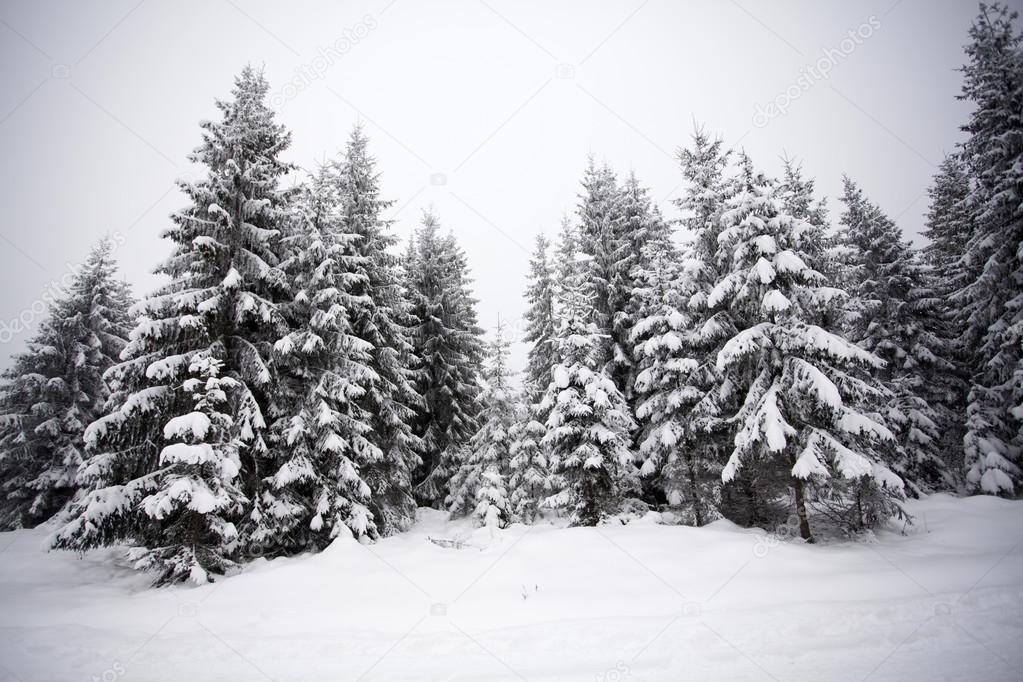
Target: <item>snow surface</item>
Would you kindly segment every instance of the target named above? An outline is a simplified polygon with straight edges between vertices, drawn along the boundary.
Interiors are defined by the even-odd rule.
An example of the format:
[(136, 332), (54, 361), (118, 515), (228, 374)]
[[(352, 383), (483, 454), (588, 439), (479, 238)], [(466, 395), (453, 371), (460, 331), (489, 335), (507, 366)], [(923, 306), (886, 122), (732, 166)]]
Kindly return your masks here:
[(368, 546), (343, 538), (319, 555), (257, 562), (235, 576), (204, 587), (147, 588), (149, 577), (127, 570), (112, 549), (92, 552), (82, 557), (42, 549), (48, 529), (0, 533), (0, 680), (44, 681), (81, 680), (474, 680), (788, 680), (1023, 679), (1023, 504), (985, 496), (962, 499), (939, 495), (907, 504), (917, 523), (902, 536), (896, 527), (878, 534), (878, 543), (835, 542), (812, 546), (719, 521), (702, 529), (660, 525), (653, 513), (626, 526), (566, 529), (545, 525), (474, 529), (465, 521), (449, 522), (441, 511), (423, 510), (412, 531)]

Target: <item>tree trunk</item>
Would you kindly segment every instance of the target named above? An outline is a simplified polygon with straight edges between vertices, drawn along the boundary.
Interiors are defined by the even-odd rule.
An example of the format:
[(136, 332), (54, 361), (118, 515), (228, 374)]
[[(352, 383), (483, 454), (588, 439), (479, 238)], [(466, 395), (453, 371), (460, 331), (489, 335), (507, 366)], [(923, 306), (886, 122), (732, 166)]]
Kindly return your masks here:
[(800, 535), (807, 543), (813, 543), (814, 539), (811, 533), (806, 510), (804, 488), (804, 483), (801, 479), (793, 478), (793, 485), (795, 494), (796, 510), (799, 521)]

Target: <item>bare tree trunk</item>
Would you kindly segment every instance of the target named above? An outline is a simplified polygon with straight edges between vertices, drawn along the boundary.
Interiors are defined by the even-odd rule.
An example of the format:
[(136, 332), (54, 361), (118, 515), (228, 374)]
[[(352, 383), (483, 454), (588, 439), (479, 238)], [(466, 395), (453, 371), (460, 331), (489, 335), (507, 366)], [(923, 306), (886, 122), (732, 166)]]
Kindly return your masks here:
[(807, 543), (813, 543), (814, 539), (811, 532), (806, 511), (804, 487), (804, 482), (798, 478), (794, 478), (793, 483), (796, 506), (796, 510), (799, 521), (800, 535)]

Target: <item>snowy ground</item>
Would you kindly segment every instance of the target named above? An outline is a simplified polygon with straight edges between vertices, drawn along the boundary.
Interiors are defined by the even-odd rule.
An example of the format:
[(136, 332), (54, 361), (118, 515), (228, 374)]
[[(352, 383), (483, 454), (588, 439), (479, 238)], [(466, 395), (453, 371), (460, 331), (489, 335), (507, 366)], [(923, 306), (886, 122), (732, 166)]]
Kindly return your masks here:
[[(45, 530), (0, 534), (0, 680), (188, 680), (468, 680), (911, 679), (1021, 680), (1023, 669), (1023, 503), (987, 498), (935, 497), (909, 505), (918, 522), (907, 534), (881, 533), (877, 544), (845, 543), (809, 547), (720, 522), (703, 529), (664, 526), (645, 520), (623, 527), (571, 529), (515, 526), (495, 534), (446, 521), (443, 514), (426, 510), (413, 531), (366, 548), (348, 540), (319, 555), (254, 564), (242, 574), (202, 588), (146, 589), (148, 579), (113, 564), (111, 552), (96, 552), (81, 559), (67, 553), (44, 553)], [(462, 548), (443, 548), (426, 538), (464, 539)]]

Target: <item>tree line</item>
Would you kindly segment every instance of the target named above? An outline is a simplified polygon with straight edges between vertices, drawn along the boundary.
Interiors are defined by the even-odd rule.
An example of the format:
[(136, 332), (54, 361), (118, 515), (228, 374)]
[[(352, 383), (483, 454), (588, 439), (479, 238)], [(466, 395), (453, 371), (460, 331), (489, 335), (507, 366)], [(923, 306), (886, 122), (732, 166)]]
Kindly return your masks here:
[(633, 173), (624, 178), (590, 158), (574, 216), (565, 218), (555, 241), (537, 236), (526, 286), (528, 361), (519, 387), (508, 368), (509, 340), (502, 325), (488, 340), (480, 327), (466, 254), (430, 211), (400, 254), (365, 133), (356, 126), (339, 158), (323, 164), (297, 185), (284, 187), (295, 167), (281, 159), (292, 139), (267, 103), (268, 84), (259, 70), (243, 68), (216, 121), (202, 123), (202, 142), (189, 158), (206, 169), (199, 181), (179, 183), (187, 201), (164, 233), (172, 252), (156, 269), (166, 283), (137, 302), (117, 276), (112, 241), (101, 240), (6, 375), (0, 398), (0, 524), (7, 529), (53, 522), (52, 547), (71, 550), (126, 544), (135, 567), (155, 571), (157, 583), (212, 580), (248, 558), (318, 550), (342, 536), (366, 542), (410, 528), (419, 505), (443, 508), (494, 527), (561, 514), (584, 526), (658, 508), (677, 523), (701, 526), (723, 517), (745, 526), (770, 527), (791, 516), (808, 542), (821, 532), (859, 533), (905, 515), (903, 500), (941, 490), (1016, 496), (1023, 472), (1023, 42), (1008, 8), (982, 5), (967, 44), (961, 97), (973, 105), (962, 143), (942, 163), (931, 188), (924, 249), (913, 249), (897, 224), (847, 176), (836, 222), (800, 165), (786, 158), (780, 178), (767, 175), (748, 157), (698, 128), (677, 155), (685, 188), (668, 220)]

